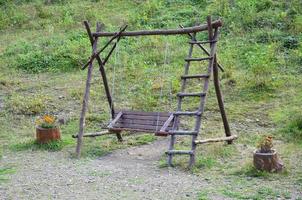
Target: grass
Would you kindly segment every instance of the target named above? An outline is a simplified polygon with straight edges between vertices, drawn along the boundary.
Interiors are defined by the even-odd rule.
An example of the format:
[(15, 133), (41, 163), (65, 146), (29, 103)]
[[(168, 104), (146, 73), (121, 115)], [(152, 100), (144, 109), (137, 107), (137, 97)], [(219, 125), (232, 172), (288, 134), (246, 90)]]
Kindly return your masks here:
[(28, 141), (15, 144), (11, 145), (10, 149), (13, 151), (19, 151), (30, 150), (34, 151), (38, 150), (55, 151), (59, 151), (63, 149), (63, 147), (68, 146), (66, 145), (74, 144), (74, 142), (66, 139), (67, 140), (63, 140), (53, 141), (43, 144), (38, 143), (34, 140), (30, 140)]
[(204, 191), (200, 192), (199, 192), (198, 196), (198, 200), (209, 200), (208, 196), (208, 192)]
[(293, 115), (289, 121), (285, 125), (281, 130), (283, 137), (287, 139), (288, 140), (299, 142), (301, 143), (302, 141), (302, 116), (299, 112), (299, 114)]
[[(106, 31), (116, 31), (123, 24), (128, 24), (128, 30), (177, 28), (179, 24), (190, 26), (205, 21), (207, 15), (211, 14), (215, 20), (220, 16), (224, 22), (218, 45), (218, 59), (225, 70), (221, 75), (221, 85), (224, 95), (226, 108), (233, 133), (239, 134), (239, 139), (231, 146), (221, 144), (201, 145), (197, 150), (197, 164), (191, 172), (216, 183), (225, 183), (218, 190), (207, 188), (200, 193), (199, 199), (211, 199), (212, 194), (237, 199), (246, 199), (285, 198), (290, 195), (285, 190), (294, 191), (301, 182), (301, 170), (295, 166), (301, 166), (301, 118), (299, 114), (301, 109), (301, 55), (302, 49), (301, 20), (302, 12), (299, 0), (294, 0), (289, 4), (279, 1), (247, 1), (243, 0), (233, 1), (163, 1), (157, 0), (143, 1), (55, 1), (47, 6), (43, 0), (27, 1), (2, 1), (0, 6), (0, 145), (2, 157), (9, 152), (32, 150), (74, 152), (75, 140), (70, 137), (78, 131), (78, 121), (86, 75), (86, 71), (79, 71), (80, 67), (91, 54), (89, 41), (81, 22), (88, 19), (93, 29), (97, 21), (104, 23)], [(120, 40), (118, 47), (109, 61), (106, 70), (116, 107), (136, 110), (155, 111), (176, 110), (176, 94), (180, 89), (179, 75), (183, 73), (183, 59), (187, 54), (187, 38), (182, 36), (125, 38)], [(258, 139), (265, 134), (272, 134), (276, 140), (276, 146), (285, 162), (288, 170), (286, 174), (269, 174), (255, 170), (248, 161)], [(97, 138), (84, 138), (83, 157), (93, 158), (105, 155), (117, 149), (150, 143), (156, 139), (153, 135), (133, 135), (124, 133), (125, 142), (119, 144), (114, 135)], [(95, 67), (92, 79), (90, 103), (88, 109), (85, 132), (99, 131), (110, 119), (109, 111), (100, 76)], [(34, 117), (49, 112), (68, 118), (68, 123), (61, 126), (63, 140), (45, 145), (39, 145), (34, 142)], [(205, 112), (201, 137), (206, 138), (222, 136), (223, 132), (213, 87), (211, 83)], [(188, 156), (175, 156), (175, 165), (180, 169), (186, 169)], [(260, 183), (266, 185), (274, 184), (280, 178), (284, 180), (274, 188), (266, 187), (262, 189), (252, 185)], [(190, 148), (190, 141), (185, 139), (179, 141), (178, 149)], [(200, 73), (201, 66), (193, 65), (191, 73)], [(166, 167), (166, 158), (164, 155), (159, 162), (159, 167)], [(189, 109), (195, 108), (197, 101), (191, 101), (185, 106)], [(167, 46), (168, 50), (166, 65), (163, 54)], [(192, 121), (188, 120), (183, 123), (187, 127), (193, 125)], [(194, 57), (200, 57), (199, 51), (194, 51)], [(192, 84), (192, 89), (198, 89), (198, 85)], [(228, 184), (238, 190), (229, 190)], [(207, 34), (198, 36), (202, 40)], [(99, 42), (105, 44), (105, 39)], [(224, 181), (230, 179), (231, 183)], [(159, 91), (163, 92), (162, 98)]]
[(0, 167), (0, 186), (3, 182), (4, 183), (8, 181), (9, 181), (8, 175), (15, 173), (17, 171), (12, 167)]
[(233, 172), (232, 175), (239, 176), (256, 177), (264, 178), (268, 178), (271, 177), (271, 174), (265, 171), (261, 171), (256, 169), (253, 165), (252, 163), (247, 163), (238, 170)]

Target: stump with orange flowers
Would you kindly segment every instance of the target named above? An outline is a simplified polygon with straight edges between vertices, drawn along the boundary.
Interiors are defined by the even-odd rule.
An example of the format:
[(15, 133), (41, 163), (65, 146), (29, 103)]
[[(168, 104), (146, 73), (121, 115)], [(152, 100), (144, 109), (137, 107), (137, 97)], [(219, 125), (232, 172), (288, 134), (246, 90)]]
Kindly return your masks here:
[(254, 160), (254, 165), (256, 169), (264, 171), (273, 172), (279, 172), (283, 170), (284, 166), (277, 153), (275, 149), (272, 149), (273, 145), (272, 138), (271, 136), (266, 136), (260, 141), (258, 147), (260, 148), (256, 150), (255, 149), (253, 158)]
[(56, 119), (54, 116), (50, 115), (44, 115), (36, 120), (36, 139), (38, 143), (47, 143), (51, 141), (58, 140), (62, 139), (61, 138), (60, 130), (58, 126), (57, 127)]

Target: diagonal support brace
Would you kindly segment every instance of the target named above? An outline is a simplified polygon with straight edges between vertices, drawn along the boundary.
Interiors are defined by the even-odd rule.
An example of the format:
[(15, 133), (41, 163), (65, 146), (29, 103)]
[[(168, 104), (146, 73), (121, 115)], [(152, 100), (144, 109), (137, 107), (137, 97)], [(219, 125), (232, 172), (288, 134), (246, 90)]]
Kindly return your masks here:
[[(102, 52), (107, 48), (114, 39), (118, 38), (118, 40), (120, 39), (121, 35), (121, 33), (125, 31), (127, 27), (127, 25), (126, 25), (122, 28), (120, 28), (120, 31), (113, 36), (104, 46), (104, 47), (95, 53), (93, 53), (89, 59), (89, 61), (85, 64), (82, 66), (82, 70), (83, 70), (91, 63), (92, 63), (95, 58)], [(116, 47), (116, 42), (115, 45)]]

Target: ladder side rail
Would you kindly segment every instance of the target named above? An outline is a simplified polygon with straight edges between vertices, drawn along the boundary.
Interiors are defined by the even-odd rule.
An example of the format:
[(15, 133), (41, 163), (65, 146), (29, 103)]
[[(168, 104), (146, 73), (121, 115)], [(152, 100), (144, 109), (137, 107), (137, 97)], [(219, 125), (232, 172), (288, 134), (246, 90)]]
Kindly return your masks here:
[[(175, 142), (176, 136), (173, 134), (171, 134), (171, 137), (169, 147), (169, 151), (173, 150)], [(175, 115), (174, 121), (173, 123), (172, 130), (177, 130), (178, 128), (179, 120), (179, 116), (177, 115)], [(187, 75), (189, 71), (190, 63), (191, 62), (186, 62), (184, 68), (185, 66), (184, 75)], [(178, 97), (177, 111), (181, 111), (182, 97)], [(189, 52), (188, 53), (188, 57), (192, 57), (194, 44), (190, 44)], [(184, 92), (186, 85), (186, 79), (182, 79), (181, 90), (181, 92)], [(168, 166), (172, 166), (172, 160), (173, 156), (172, 154), (168, 154)], [(194, 32), (193, 36), (195, 39), (195, 35), (196, 35)]]
[[(195, 162), (195, 155), (196, 147), (195, 140), (197, 139), (201, 125), (201, 118), (203, 114), (206, 101), (206, 96), (202, 97), (201, 98), (201, 99), (198, 112), (201, 112), (201, 115), (196, 116), (195, 132), (196, 130), (197, 132), (197, 134), (192, 136), (192, 141), (191, 143), (192, 149), (191, 149), (193, 153), (190, 156), (189, 167), (191, 167)], [(213, 36), (213, 31), (211, 26), (208, 26), (208, 37), (209, 41), (218, 39), (218, 29), (215, 28), (214, 34)], [(210, 56), (213, 57), (216, 53), (216, 48), (217, 44), (216, 42), (210, 44)], [(214, 60), (215, 59), (211, 59), (210, 61), (209, 59), (208, 72), (209, 76), (211, 76), (213, 68)], [(205, 93), (207, 93), (208, 90), (210, 77), (207, 79), (206, 79), (204, 84), (203, 91)], [(209, 15), (207, 18), (207, 23), (210, 24), (211, 24), (211, 18)]]

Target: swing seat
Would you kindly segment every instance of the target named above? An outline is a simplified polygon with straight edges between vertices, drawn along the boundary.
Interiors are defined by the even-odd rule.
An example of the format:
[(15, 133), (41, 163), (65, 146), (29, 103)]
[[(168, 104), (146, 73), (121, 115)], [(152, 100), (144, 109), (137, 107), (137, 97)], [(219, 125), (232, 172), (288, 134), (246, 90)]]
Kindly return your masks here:
[(175, 116), (171, 113), (165, 112), (147, 112), (131, 111), (127, 111), (123, 110), (121, 111), (117, 111), (114, 116), (114, 118), (108, 126), (108, 130), (112, 132), (129, 131), (155, 133), (156, 136), (166, 136), (170, 133), (168, 133), (172, 128), (174, 117)]

